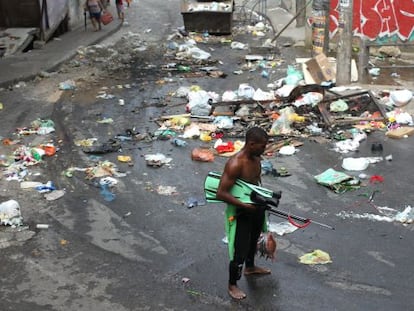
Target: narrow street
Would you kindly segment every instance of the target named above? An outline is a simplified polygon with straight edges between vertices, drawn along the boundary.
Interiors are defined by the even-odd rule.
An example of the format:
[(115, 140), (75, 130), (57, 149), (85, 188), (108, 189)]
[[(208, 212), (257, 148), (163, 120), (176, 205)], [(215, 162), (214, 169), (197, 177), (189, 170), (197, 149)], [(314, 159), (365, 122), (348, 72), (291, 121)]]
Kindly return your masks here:
[[(310, 56), (309, 51), (295, 46), (292, 38), (281, 36), (277, 42), (277, 52), (267, 78), (257, 70), (243, 67), (249, 50), (232, 49), (229, 41), (246, 43), (250, 47), (257, 47), (276, 34), (269, 28), (263, 38), (246, 31), (246, 25), (235, 22), (233, 36), (198, 35), (197, 47), (212, 55), (206, 62), (177, 58), (178, 47), (188, 39), (179, 35), (178, 29), (183, 23), (178, 0), (140, 0), (125, 9), (126, 23), (121, 29), (95, 46), (79, 47), (76, 56), (45, 76), (0, 90), (0, 101), (4, 107), (0, 112), (1, 159), (16, 157), (16, 146), (34, 147), (50, 143), (56, 147), (56, 154), (44, 157), (36, 165), (28, 165), (13, 175), (6, 165), (0, 179), (0, 203), (13, 199), (19, 203), (24, 224), (16, 227), (0, 225), (0, 273), (2, 280), (0, 287), (1, 310), (118, 310), (327, 310), (377, 310), (412, 310), (414, 278), (410, 272), (414, 224), (380, 220), (365, 215), (385, 216), (382, 207), (400, 211), (413, 204), (411, 155), (414, 151), (413, 136), (392, 140), (381, 130), (369, 131), (357, 150), (344, 155), (335, 151), (333, 136), (345, 133), (325, 130), (324, 135), (274, 135), (271, 143), (299, 141), (295, 154), (288, 156), (276, 152), (264, 156), (276, 169), (286, 168), (290, 175), (286, 177), (263, 175), (263, 187), (282, 191), (280, 210), (333, 226), (335, 231), (311, 223), (308, 227), (281, 236), (276, 234), (277, 252), (275, 262), (258, 257), (257, 264), (272, 269), (272, 275), (258, 278), (242, 278), (239, 285), (248, 295), (243, 301), (233, 301), (227, 294), (228, 270), (227, 246), (224, 242), (224, 204), (204, 203), (204, 181), (209, 171), (221, 172), (228, 158), (216, 154), (212, 162), (193, 161), (191, 155), (193, 148), (213, 148), (214, 140), (206, 143), (198, 138), (185, 138), (186, 146), (179, 147), (158, 135), (164, 116), (186, 114), (187, 99), (176, 95), (180, 88), (196, 87), (219, 94), (238, 89), (243, 82), (267, 92), (269, 84), (286, 77), (287, 68), (298, 58)], [(361, 188), (339, 194), (316, 182), (315, 176), (330, 168), (341, 171), (344, 157), (371, 157), (374, 143), (383, 145), (382, 156), (392, 155), (392, 159), (371, 163), (365, 171)], [(47, 200), (44, 193), (22, 187), (22, 181), (51, 182), (55, 188), (65, 192), (61, 198)], [(329, 253), (332, 263), (304, 265), (298, 257), (319, 249)], [(256, 121), (241, 121), (235, 129), (224, 131), (223, 141), (243, 140), (244, 130)], [(44, 135), (27, 132), (35, 120), (53, 120), (55, 131)], [(163, 165), (149, 165), (145, 156), (161, 153), (171, 161)], [(411, 88), (414, 74), (403, 71), (400, 88)], [(217, 78), (200, 69), (209, 66), (226, 75)], [(100, 181), (109, 175), (114, 185), (105, 188)], [(383, 182), (369, 182), (370, 175), (383, 177)], [(189, 199), (195, 199), (201, 206), (189, 207)], [(281, 218), (269, 216), (272, 224), (283, 222)], [(382, 88), (372, 83), (370, 90), (378, 92)], [(76, 87), (59, 88), (64, 83), (68, 87), (72, 80)], [(177, 65), (188, 66), (190, 70), (179, 70)], [(406, 108), (413, 112), (413, 99)], [(212, 123), (208, 118), (199, 122), (208, 125)], [(348, 172), (353, 177), (358, 177), (361, 172)], [(37, 228), (37, 224), (48, 224), (47, 228)], [(313, 108), (308, 115), (317, 114)]]

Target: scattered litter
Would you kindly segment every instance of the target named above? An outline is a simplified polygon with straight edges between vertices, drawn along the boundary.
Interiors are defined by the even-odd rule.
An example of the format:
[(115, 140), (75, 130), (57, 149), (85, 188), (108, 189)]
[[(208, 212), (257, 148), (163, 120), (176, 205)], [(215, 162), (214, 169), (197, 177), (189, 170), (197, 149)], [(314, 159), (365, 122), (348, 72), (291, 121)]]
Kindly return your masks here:
[(295, 154), (296, 150), (296, 148), (294, 146), (290, 145), (286, 146), (284, 146), (280, 148), (279, 153), (279, 154), (283, 155), (287, 155), (289, 156)]
[(396, 221), (405, 224), (410, 224), (414, 223), (414, 209), (410, 206), (405, 207), (403, 211), (399, 211), (391, 208), (385, 207), (381, 207), (377, 206), (378, 211), (382, 214), (378, 215), (378, 214), (367, 213), (359, 214), (351, 212), (342, 211), (335, 215), (343, 219), (351, 218), (358, 219), (366, 219), (374, 221), (380, 221), (387, 222), (391, 223)]
[(46, 184), (42, 184), (33, 188), (36, 190), (40, 193), (47, 193), (56, 190), (56, 188), (54, 186), (52, 181), (48, 181)]
[(96, 138), (87, 138), (89, 139), (75, 140), (74, 143), (76, 146), (89, 147), (93, 145), (98, 139)]
[(359, 133), (357, 134), (353, 134), (353, 138), (352, 139), (348, 139), (337, 142), (336, 141), (334, 149), (336, 152), (343, 153), (347, 153), (349, 152), (358, 150), (361, 141), (366, 139), (367, 135), (364, 133)]
[(93, 154), (102, 154), (114, 152), (118, 151), (121, 147), (121, 145), (119, 141), (114, 139), (111, 139), (106, 142), (99, 145), (94, 145), (83, 147), (82, 150), (84, 153)]
[(189, 208), (197, 207), (198, 206), (202, 206), (206, 205), (206, 201), (203, 199), (198, 198), (194, 197), (189, 197), (185, 203), (185, 205)]
[(100, 182), (99, 184), (101, 189), (100, 194), (103, 196), (104, 200), (110, 202), (114, 200), (116, 196), (114, 193), (109, 190), (110, 185), (106, 183), (102, 183)]
[(327, 187), (334, 191), (336, 193), (343, 193), (350, 190), (354, 190), (359, 188), (360, 182), (359, 180), (345, 173), (337, 171), (331, 168), (330, 168), (320, 174), (315, 176), (314, 177), (318, 183)]
[(368, 71), (371, 76), (376, 77), (380, 75), (380, 68), (376, 68), (378, 67), (374, 68), (370, 68)]
[(86, 179), (91, 179), (103, 177), (108, 176), (122, 177), (126, 175), (123, 173), (118, 172), (117, 168), (115, 164), (109, 161), (102, 161), (104, 162), (99, 162), (94, 166), (89, 167), (85, 169), (73, 168), (71, 168), (71, 171), (77, 170), (81, 171), (85, 171), (86, 177)]
[(112, 118), (105, 118), (101, 120), (96, 121), (98, 122), (97, 123), (105, 124), (109, 124), (114, 122)]
[(128, 163), (132, 162), (132, 160), (131, 156), (123, 155), (118, 155), (117, 158), (118, 161), (124, 163)]
[(65, 191), (63, 190), (55, 190), (45, 194), (44, 197), (45, 199), (49, 201), (53, 201), (58, 199), (64, 196), (65, 195)]
[(381, 183), (384, 182), (384, 177), (383, 177), (379, 175), (374, 175), (370, 177), (369, 182), (373, 184), (377, 183)]
[(23, 189), (35, 189), (35, 188), (43, 185), (44, 184), (40, 182), (30, 181), (22, 181), (20, 184), (20, 188)]
[(59, 89), (62, 90), (74, 90), (76, 88), (76, 84), (74, 80), (66, 80), (66, 81), (59, 83)]
[(36, 224), (36, 228), (39, 229), (48, 229), (49, 227), (49, 225), (47, 224)]
[(281, 236), (285, 235), (286, 234), (291, 233), (297, 230), (299, 228), (298, 227), (293, 225), (288, 221), (283, 221), (285, 222), (275, 223), (271, 223), (273, 222), (268, 223), (268, 230), (271, 232), (273, 232)]
[(103, 184), (110, 186), (108, 187), (112, 187), (116, 185), (117, 183), (118, 185), (118, 180), (112, 177), (108, 176), (104, 177), (99, 180), (99, 184), (101, 185), (105, 185)]
[(155, 154), (148, 154), (144, 156), (147, 165), (149, 166), (156, 167), (160, 167), (166, 164), (169, 164), (172, 160), (172, 158), (167, 157), (163, 154), (159, 153)]
[(410, 91), (406, 89), (402, 90), (390, 91), (390, 98), (392, 102), (395, 106), (400, 107), (407, 105), (411, 100), (413, 97), (413, 93)]
[(342, 168), (349, 171), (360, 171), (364, 170), (368, 167), (370, 163), (368, 159), (366, 158), (344, 158), (342, 164)]
[(414, 134), (414, 128), (412, 127), (399, 127), (399, 128), (391, 130), (386, 132), (386, 136), (391, 138), (398, 139), (404, 138), (410, 136)]
[(184, 283), (184, 284), (189, 282), (191, 280), (189, 278), (183, 277), (182, 279), (182, 283)]
[(244, 50), (248, 49), (248, 46), (245, 44), (240, 42), (234, 41), (233, 41), (230, 46), (232, 50), (233, 49)]
[(196, 148), (192, 150), (191, 155), (191, 159), (194, 161), (209, 162), (213, 162), (214, 160), (214, 155), (212, 151), (208, 149), (200, 148)]
[(187, 142), (184, 140), (176, 138), (173, 138), (171, 141), (172, 144), (178, 147), (183, 147), (187, 146)]
[(172, 195), (176, 195), (178, 193), (175, 186), (167, 186), (159, 185), (156, 190), (157, 193), (161, 195), (169, 196)]
[(395, 220), (400, 222), (410, 224), (414, 222), (414, 210), (411, 206), (407, 206), (404, 210), (405, 211), (400, 212), (395, 216)]
[(300, 264), (301, 263), (310, 265), (321, 264), (325, 264), (332, 263), (332, 261), (329, 254), (328, 253), (318, 249), (317, 249), (310, 253), (307, 253), (299, 257)]
[(348, 110), (349, 108), (347, 102), (342, 99), (340, 99), (330, 103), (330, 107), (329, 107), (331, 112), (343, 112)]
[(222, 129), (230, 129), (234, 127), (233, 120), (233, 119), (227, 116), (216, 116), (213, 122), (214, 125), (217, 125), (217, 128)]
[(0, 225), (3, 225), (8, 226), (6, 225), (15, 226), (22, 226), (23, 224), (23, 218), (22, 218), (20, 206), (18, 202), (14, 200), (11, 200), (0, 203)]

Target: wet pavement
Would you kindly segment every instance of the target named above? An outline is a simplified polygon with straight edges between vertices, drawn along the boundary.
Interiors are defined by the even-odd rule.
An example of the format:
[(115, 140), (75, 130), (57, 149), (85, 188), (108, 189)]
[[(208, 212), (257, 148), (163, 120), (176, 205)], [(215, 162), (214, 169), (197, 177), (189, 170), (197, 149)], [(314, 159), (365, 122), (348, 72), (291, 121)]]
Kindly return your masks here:
[[(65, 196), (56, 201), (47, 201), (37, 192), (20, 190), (18, 182), (1, 179), (2, 201), (13, 198), (21, 203), (23, 216), (33, 235), (18, 236), (22, 241), (9, 239), (10, 246), (2, 249), (0, 273), (3, 277), (1, 299), (5, 310), (341, 310), (408, 310), (412, 304), (412, 278), (408, 273), (411, 262), (412, 225), (348, 217), (352, 214), (377, 214), (376, 206), (386, 206), (400, 210), (412, 204), (411, 171), (412, 137), (400, 140), (388, 139), (379, 131), (371, 132), (356, 152), (344, 155), (331, 151), (331, 143), (320, 144), (303, 137), (294, 137), (304, 143), (293, 156), (274, 155), (268, 158), (277, 168), (284, 167), (292, 174), (286, 177), (263, 176), (263, 186), (283, 192), (279, 209), (335, 226), (334, 231), (314, 225), (277, 238), (278, 248), (275, 263), (258, 258), (258, 264), (271, 268), (272, 275), (260, 278), (242, 278), (240, 285), (248, 294), (247, 299), (238, 303), (227, 296), (227, 249), (223, 241), (223, 204), (210, 204), (189, 209), (185, 203), (190, 197), (203, 198), (204, 178), (210, 170), (222, 171), (227, 158), (217, 156), (214, 162), (204, 163), (191, 160), (191, 149), (212, 144), (189, 138), (187, 147), (177, 147), (164, 140), (144, 141), (123, 141), (119, 152), (105, 154), (98, 158), (85, 153), (73, 142), (91, 137), (106, 141), (131, 129), (140, 133), (153, 133), (159, 128), (155, 120), (159, 116), (185, 113), (183, 99), (170, 96), (181, 86), (197, 85), (220, 94), (227, 90), (235, 90), (243, 82), (265, 89), (269, 82), (286, 76), (286, 67), (297, 57), (306, 55), (306, 51), (290, 46), (282, 46), (291, 39), (283, 38), (279, 41), (281, 54), (275, 56), (285, 61), (274, 68), (269, 79), (263, 78), (259, 71), (248, 71), (241, 75), (234, 75), (233, 71), (243, 63), (246, 51), (232, 50), (228, 44), (216, 42), (213, 36), (197, 46), (212, 53), (214, 59), (222, 61), (216, 65), (228, 75), (225, 79), (206, 77), (186, 78), (185, 73), (161, 69), (172, 59), (165, 56), (165, 48), (154, 39), (172, 33), (154, 25), (153, 41), (138, 41), (132, 53), (128, 44), (120, 44), (112, 51), (105, 47), (94, 48), (95, 52), (83, 54), (66, 64), (56, 76), (29, 83), (24, 87), (0, 93), (4, 105), (0, 136), (9, 137), (16, 128), (27, 125), (36, 118), (50, 118), (55, 122), (56, 132), (46, 137), (60, 147), (57, 155), (30, 169), (30, 179), (53, 180), (57, 188), (66, 190)], [(313, 177), (329, 168), (340, 169), (344, 156), (371, 157), (371, 144), (381, 141), (384, 155), (393, 154), (393, 161), (383, 161), (372, 165), (363, 173), (384, 176), (384, 184), (368, 184), (361, 189), (339, 195), (316, 183)], [(88, 180), (84, 171), (73, 171), (72, 177), (66, 173), (70, 167), (84, 168), (95, 165), (99, 159), (113, 162), (125, 176), (117, 178), (118, 183), (112, 190), (116, 196), (112, 202), (105, 201), (97, 180)], [(304, 265), (298, 262), (298, 257), (315, 249), (322, 249), (330, 254), (333, 262), (326, 265)], [(146, 166), (144, 155), (160, 152), (172, 158), (171, 164), (156, 168)], [(75, 76), (80, 67), (86, 73), (77, 81), (77, 89), (61, 92), (56, 91), (58, 83)], [(260, 40), (247, 34), (238, 34), (232, 40), (257, 45)], [(142, 18), (137, 29), (151, 17), (148, 6), (135, 14)], [(179, 19), (171, 17), (172, 8), (158, 13), (171, 18), (158, 23), (180, 24)], [(118, 154), (132, 156), (133, 166), (117, 161)], [(101, 91), (115, 96), (111, 99), (96, 98)], [(378, 190), (371, 205), (365, 198), (375, 190)], [(34, 229), (37, 223), (50, 224), (47, 230)], [(42, 138), (28, 136), (24, 139), (29, 143)], [(96, 121), (112, 118), (114, 123), (104, 124)], [(161, 194), (168, 187), (175, 187), (173, 193)], [(141, 39), (151, 37), (151, 31), (141, 35)], [(104, 60), (114, 54), (113, 63)], [(271, 222), (280, 222), (279, 218), (271, 217)]]

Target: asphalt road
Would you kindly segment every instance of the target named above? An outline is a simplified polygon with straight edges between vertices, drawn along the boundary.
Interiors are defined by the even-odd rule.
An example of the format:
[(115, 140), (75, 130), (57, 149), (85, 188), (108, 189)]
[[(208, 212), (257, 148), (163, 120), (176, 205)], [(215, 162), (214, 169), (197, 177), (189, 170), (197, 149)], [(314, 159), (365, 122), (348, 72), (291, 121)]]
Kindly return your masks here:
[[(340, 195), (316, 183), (313, 176), (331, 167), (340, 170), (343, 156), (331, 150), (330, 144), (319, 144), (306, 139), (300, 139), (304, 144), (294, 156), (270, 156), (275, 167), (285, 167), (293, 175), (282, 178), (263, 176), (263, 186), (283, 192), (280, 209), (334, 226), (334, 231), (314, 225), (277, 238), (278, 248), (275, 263), (258, 258), (258, 264), (271, 268), (272, 275), (259, 278), (242, 278), (239, 285), (247, 292), (248, 298), (240, 302), (232, 301), (227, 294), (227, 250), (223, 240), (223, 204), (210, 204), (189, 209), (184, 203), (191, 197), (202, 199), (204, 178), (209, 171), (221, 171), (227, 158), (218, 157), (211, 163), (192, 161), (189, 153), (194, 147), (211, 146), (198, 140), (188, 140), (188, 147), (174, 147), (169, 141), (137, 142), (123, 141), (121, 153), (107, 153), (100, 158), (117, 164), (119, 171), (125, 173), (114, 189), (117, 198), (110, 202), (105, 201), (96, 182), (86, 179), (83, 171), (74, 171), (72, 177), (63, 174), (70, 167), (86, 168), (96, 163), (95, 159), (73, 144), (75, 140), (94, 137), (103, 142), (132, 128), (142, 133), (153, 133), (158, 127), (153, 119), (163, 115), (185, 112), (181, 100), (167, 97), (180, 86), (197, 85), (220, 94), (226, 90), (235, 90), (242, 81), (264, 89), (268, 82), (257, 71), (236, 76), (231, 73), (243, 62), (244, 51), (231, 50), (228, 45), (210, 43), (201, 45), (224, 63), (218, 65), (229, 76), (225, 79), (203, 78), (185, 78), (158, 69), (169, 61), (161, 44), (153, 45), (158, 37), (164, 37), (170, 33), (163, 25), (179, 25), (179, 16), (172, 14), (176, 1), (152, 13), (151, 7), (142, 7), (140, 23), (147, 23), (154, 32), (143, 35), (152, 38), (146, 51), (138, 52), (120, 69), (97, 77), (90, 75), (78, 81), (78, 90), (64, 92), (61, 97), (53, 98), (55, 85), (80, 69), (71, 67), (51, 79), (28, 83), (27, 87), (2, 92), (0, 100), (8, 106), (2, 113), (1, 137), (11, 136), (15, 128), (27, 125), (36, 118), (51, 118), (56, 124), (56, 133), (48, 137), (59, 145), (60, 149), (55, 157), (47, 159), (42, 165), (30, 169), (30, 179), (53, 180), (57, 188), (66, 190), (65, 196), (57, 201), (47, 201), (38, 193), (19, 190), (18, 183), (1, 179), (2, 201), (13, 198), (19, 201), (29, 229), (9, 237), (3, 227), (0, 273), (2, 277), (1, 292), (2, 310), (369, 310), (411, 310), (414, 301), (411, 295), (414, 281), (410, 271), (413, 240), (412, 225), (405, 226), (399, 223), (339, 217), (340, 212), (360, 214), (379, 212), (360, 195), (378, 190), (373, 203), (401, 210), (413, 201), (411, 167), (412, 137), (402, 140), (386, 139), (382, 132), (373, 132), (361, 145), (359, 151), (345, 156), (371, 156), (371, 143), (380, 141), (384, 147), (384, 155), (393, 154), (393, 160), (370, 165), (365, 174), (384, 176), (385, 182)], [(332, 264), (307, 266), (298, 262), (298, 257), (317, 248), (331, 254)], [(144, 155), (162, 153), (172, 158), (171, 165), (158, 168), (146, 166)], [(304, 52), (287, 46), (279, 57), (287, 62), (272, 73), (274, 79), (283, 77), (289, 60)], [(96, 99), (103, 86), (116, 97), (112, 100)], [(133, 157), (133, 166), (116, 161), (119, 154)], [(166, 186), (175, 187), (176, 193), (164, 196), (158, 192)], [(249, 40), (254, 45), (257, 39), (242, 34), (234, 39)], [(110, 124), (100, 124), (95, 121), (111, 116), (114, 122)], [(49, 223), (49, 230), (34, 229), (36, 223)], [(43, 137), (24, 137), (27, 143), (34, 144)], [(280, 218), (270, 217), (271, 222), (280, 222)], [(118, 99), (124, 99), (125, 106), (118, 105)], [(167, 84), (158, 82), (167, 75)], [(131, 88), (118, 88), (130, 84)]]

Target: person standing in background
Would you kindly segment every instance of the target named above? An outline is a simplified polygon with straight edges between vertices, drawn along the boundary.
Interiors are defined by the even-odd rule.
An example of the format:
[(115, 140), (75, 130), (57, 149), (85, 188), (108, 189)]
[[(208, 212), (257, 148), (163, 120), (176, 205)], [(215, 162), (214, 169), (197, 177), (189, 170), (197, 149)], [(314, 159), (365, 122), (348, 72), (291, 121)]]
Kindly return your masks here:
[(122, 24), (124, 21), (124, 11), (123, 0), (115, 0), (116, 6), (118, 17), (118, 18), (121, 19)]
[(104, 7), (101, 1), (99, 0), (86, 0), (85, 2), (84, 9), (85, 11), (89, 11), (91, 22), (95, 31), (101, 30), (101, 14), (103, 10), (104, 12)]

